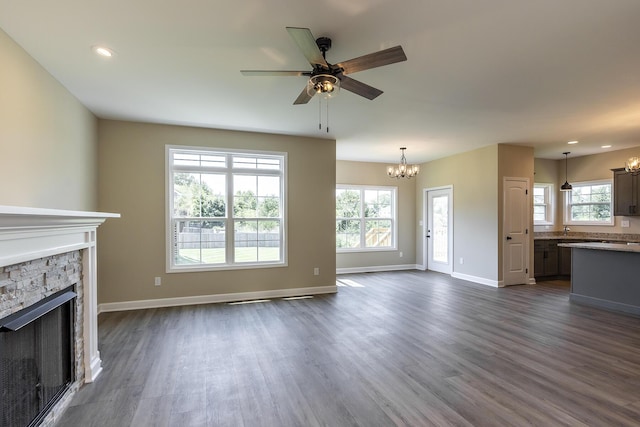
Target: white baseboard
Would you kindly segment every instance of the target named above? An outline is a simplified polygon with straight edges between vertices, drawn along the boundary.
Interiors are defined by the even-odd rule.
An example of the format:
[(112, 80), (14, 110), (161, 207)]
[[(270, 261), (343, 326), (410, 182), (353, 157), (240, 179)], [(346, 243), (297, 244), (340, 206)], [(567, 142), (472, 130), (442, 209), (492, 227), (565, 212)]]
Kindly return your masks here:
[(336, 268), (336, 274), (366, 273), (375, 272), (397, 271), (404, 270), (411, 270), (418, 269), (418, 265), (414, 264), (407, 264), (403, 265), (397, 265), (375, 266), (358, 267), (342, 268)]
[(98, 314), (105, 312), (124, 311), (142, 309), (180, 306), (202, 304), (219, 303), (262, 299), (281, 298), (332, 293), (337, 293), (337, 286), (331, 286), (312, 287), (302, 288), (284, 289), (250, 292), (221, 294), (170, 298), (104, 303), (98, 305)]
[(494, 280), (488, 279), (482, 277), (474, 276), (455, 272), (450, 275), (454, 278), (460, 279), (472, 282), (489, 286), (494, 287), (500, 287), (500, 282)]

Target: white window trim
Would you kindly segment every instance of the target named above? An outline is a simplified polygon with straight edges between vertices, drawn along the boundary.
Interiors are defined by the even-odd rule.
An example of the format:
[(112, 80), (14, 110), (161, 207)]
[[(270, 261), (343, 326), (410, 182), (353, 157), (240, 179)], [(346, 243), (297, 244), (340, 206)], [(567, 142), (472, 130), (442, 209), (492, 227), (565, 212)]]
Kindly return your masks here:
[(392, 193), (392, 217), (391, 217), (393, 233), (392, 240), (392, 246), (384, 247), (365, 247), (364, 221), (364, 204), (361, 202), (361, 216), (355, 219), (361, 220), (360, 247), (358, 248), (336, 248), (336, 253), (348, 253), (393, 251), (397, 250), (398, 230), (398, 210), (397, 206), (398, 202), (398, 187), (394, 186), (359, 185), (353, 185), (337, 184), (336, 189), (368, 190), (390, 190)]
[[(220, 148), (176, 145), (165, 145), (165, 221), (166, 243), (166, 273), (177, 273), (211, 271), (252, 269), (282, 267), (288, 267), (288, 211), (287, 207), (288, 183), (288, 157), (286, 152)], [(283, 157), (283, 169), (281, 173), (281, 190), (282, 198), (281, 202), (282, 214), (280, 231), (281, 235), (281, 260), (276, 262), (241, 263), (209, 264), (201, 264), (180, 266), (174, 264), (173, 251), (173, 235), (172, 231), (173, 221), (173, 186), (171, 160), (171, 154), (173, 150), (196, 151), (206, 153), (219, 153), (276, 156)], [(227, 202), (228, 214), (226, 220), (228, 222), (227, 229), (229, 224), (233, 225), (232, 206)], [(258, 171), (269, 174), (269, 170), (243, 169), (235, 169), (240, 173), (244, 172), (252, 174)], [(229, 239), (233, 240), (234, 227), (230, 226)], [(206, 169), (213, 172), (213, 169)], [(231, 185), (227, 181), (227, 186)]]
[[(546, 213), (546, 217), (544, 221), (536, 221), (534, 218), (534, 225), (553, 225), (555, 222), (555, 198), (554, 183), (534, 183), (534, 188), (545, 188), (545, 204), (547, 207)], [(537, 204), (532, 203), (533, 207)]]
[(574, 225), (579, 226), (583, 225), (588, 226), (615, 226), (615, 220), (613, 212), (613, 205), (614, 199), (613, 190), (613, 181), (610, 179), (605, 179), (603, 180), (595, 180), (589, 181), (573, 182), (571, 186), (583, 186), (590, 185), (609, 184), (611, 187), (611, 195), (610, 208), (611, 216), (610, 221), (606, 222), (590, 221), (572, 221), (570, 213), (570, 203), (569, 203), (571, 191), (564, 192), (564, 204), (563, 225)]

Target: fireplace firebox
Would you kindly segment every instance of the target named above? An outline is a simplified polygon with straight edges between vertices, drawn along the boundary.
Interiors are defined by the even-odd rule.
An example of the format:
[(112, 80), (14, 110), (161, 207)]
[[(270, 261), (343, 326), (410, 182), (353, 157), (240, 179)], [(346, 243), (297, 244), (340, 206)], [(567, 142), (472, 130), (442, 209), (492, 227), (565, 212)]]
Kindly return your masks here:
[(76, 294), (71, 286), (0, 320), (0, 426), (21, 427), (38, 425), (42, 419), (74, 381), (74, 351), (73, 347), (75, 302)]

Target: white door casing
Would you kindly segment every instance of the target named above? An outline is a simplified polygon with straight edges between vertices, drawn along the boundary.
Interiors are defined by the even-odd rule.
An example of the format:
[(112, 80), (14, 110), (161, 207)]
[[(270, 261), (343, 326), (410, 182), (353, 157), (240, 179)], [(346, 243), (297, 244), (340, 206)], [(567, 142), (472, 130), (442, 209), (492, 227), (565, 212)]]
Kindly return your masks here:
[(453, 188), (450, 186), (424, 190), (424, 207), (425, 217), (424, 224), (426, 224), (424, 230), (424, 264), (428, 270), (440, 272), (447, 274), (452, 274), (453, 270)]
[(529, 180), (525, 178), (509, 178), (505, 177), (503, 183), (503, 198), (504, 202), (503, 213), (503, 282), (505, 286), (528, 283), (529, 275), (528, 270), (530, 238), (529, 232), (531, 211), (529, 189)]

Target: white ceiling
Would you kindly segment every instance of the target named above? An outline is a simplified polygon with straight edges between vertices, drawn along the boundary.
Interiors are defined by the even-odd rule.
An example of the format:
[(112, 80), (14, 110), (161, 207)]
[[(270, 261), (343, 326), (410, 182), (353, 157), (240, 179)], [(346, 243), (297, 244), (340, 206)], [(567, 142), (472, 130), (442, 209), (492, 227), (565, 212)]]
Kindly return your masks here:
[[(600, 145), (612, 144), (611, 150), (640, 146), (640, 0), (224, 0), (115, 0), (100, 2), (87, 0), (23, 1), (0, 0), (0, 26), (98, 117), (331, 138), (337, 139), (337, 159), (388, 162), (397, 162), (400, 146), (406, 146), (409, 163), (426, 161), (496, 143), (512, 143), (533, 146), (537, 157), (562, 159), (562, 151), (572, 151), (572, 156), (604, 151)], [(314, 98), (308, 105), (291, 105), (307, 81), (302, 77), (244, 77), (240, 69), (307, 70), (312, 69), (289, 36), (285, 26), (310, 27), (315, 37), (327, 36), (333, 39), (333, 47), (327, 54), (328, 62), (335, 63), (401, 44), (409, 60), (349, 76), (386, 92), (372, 102), (344, 90), (330, 102), (330, 133), (318, 130), (318, 101)], [(109, 60), (95, 56), (90, 47), (103, 43), (118, 54)], [(567, 147), (568, 140), (579, 140), (580, 144)]]

